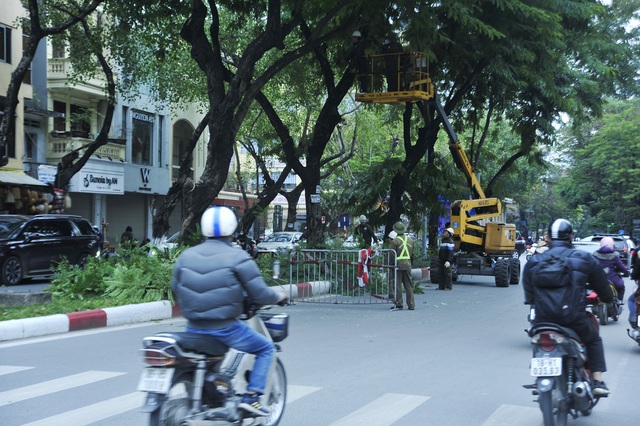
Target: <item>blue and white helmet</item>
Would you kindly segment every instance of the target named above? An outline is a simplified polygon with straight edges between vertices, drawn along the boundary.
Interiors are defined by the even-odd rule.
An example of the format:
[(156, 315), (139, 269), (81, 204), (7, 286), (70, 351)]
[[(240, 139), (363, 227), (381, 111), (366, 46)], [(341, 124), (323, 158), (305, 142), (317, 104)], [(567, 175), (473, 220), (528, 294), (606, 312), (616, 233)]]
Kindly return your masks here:
[(200, 223), (203, 236), (208, 237), (224, 237), (231, 236), (236, 230), (238, 223), (237, 219), (233, 211), (227, 207), (215, 206), (207, 209), (202, 215)]

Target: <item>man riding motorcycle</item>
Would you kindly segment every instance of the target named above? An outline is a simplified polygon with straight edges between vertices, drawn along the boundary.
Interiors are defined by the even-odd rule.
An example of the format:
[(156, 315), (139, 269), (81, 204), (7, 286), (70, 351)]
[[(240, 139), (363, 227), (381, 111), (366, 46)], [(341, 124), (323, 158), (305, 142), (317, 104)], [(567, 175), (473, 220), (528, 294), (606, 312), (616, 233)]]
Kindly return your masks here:
[(280, 303), (286, 299), (286, 295), (277, 292), (267, 286), (255, 262), (245, 251), (239, 250), (231, 245), (231, 239), (238, 222), (232, 210), (226, 207), (210, 207), (203, 214), (201, 220), (201, 228), (203, 236), (208, 237), (203, 243), (185, 250), (178, 259), (174, 267), (172, 282), (172, 289), (178, 299), (182, 314), (188, 321), (186, 331), (209, 335), (228, 346), (241, 351), (256, 355), (254, 367), (250, 376), (247, 391), (239, 405), (240, 408), (256, 416), (269, 416), (269, 410), (261, 404), (260, 397), (264, 392), (269, 368), (274, 354), (274, 344), (238, 319), (242, 313), (246, 295), (255, 303), (264, 305)]
[(553, 319), (537, 315), (533, 323), (552, 322), (574, 330), (585, 345), (594, 380), (593, 394), (597, 396), (606, 396), (610, 393), (603, 379), (603, 373), (606, 369), (603, 343), (592, 315), (586, 309), (585, 293), (587, 285), (598, 293), (602, 301), (609, 303), (613, 301), (614, 297), (605, 273), (595, 258), (585, 251), (572, 250), (573, 232), (572, 224), (567, 219), (557, 219), (549, 228), (548, 232), (551, 239), (550, 248), (544, 254), (532, 257), (525, 267), (523, 273), (523, 284), (526, 304), (536, 305), (534, 286), (535, 278), (533, 270), (537, 263), (545, 256), (568, 257), (572, 270), (572, 284), (580, 287), (582, 291), (576, 292), (582, 295), (581, 300), (576, 300), (573, 306), (578, 306), (580, 314), (575, 321), (563, 324)]

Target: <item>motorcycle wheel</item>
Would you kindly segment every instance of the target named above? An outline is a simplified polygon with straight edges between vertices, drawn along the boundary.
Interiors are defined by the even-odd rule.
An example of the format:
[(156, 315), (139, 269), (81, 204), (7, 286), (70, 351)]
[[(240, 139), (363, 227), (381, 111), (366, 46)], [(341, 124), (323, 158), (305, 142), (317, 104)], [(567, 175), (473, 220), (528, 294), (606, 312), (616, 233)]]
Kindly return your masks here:
[(276, 426), (282, 418), (286, 404), (287, 388), (287, 379), (283, 364), (280, 359), (276, 359), (272, 382), (269, 394), (267, 395), (265, 400), (267, 407), (270, 411), (270, 415), (260, 419), (260, 425), (267, 426)]
[(568, 413), (567, 400), (567, 388), (564, 380), (564, 376), (559, 376), (555, 378), (554, 387), (551, 391), (541, 393), (538, 400), (543, 416), (544, 426), (566, 426), (567, 424)]
[(608, 315), (607, 308), (606, 304), (602, 303), (601, 302), (598, 306), (597, 310), (597, 314), (600, 324), (604, 326), (608, 324)]
[(150, 417), (149, 426), (180, 426), (183, 420), (189, 413), (193, 392), (193, 379), (189, 376), (183, 376), (175, 380), (166, 396), (167, 398), (162, 405), (156, 414)]

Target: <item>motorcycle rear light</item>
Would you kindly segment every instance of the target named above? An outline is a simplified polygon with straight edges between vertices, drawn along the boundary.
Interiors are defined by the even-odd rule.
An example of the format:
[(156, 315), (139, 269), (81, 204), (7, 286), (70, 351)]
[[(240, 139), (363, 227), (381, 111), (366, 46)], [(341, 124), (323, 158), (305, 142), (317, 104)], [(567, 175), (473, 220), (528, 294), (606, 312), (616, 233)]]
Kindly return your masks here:
[(148, 348), (146, 349), (142, 349), (143, 361), (147, 364), (154, 366), (171, 366), (176, 364), (176, 359), (174, 355), (169, 354), (163, 350), (157, 349), (152, 349)]
[(534, 335), (531, 340), (532, 344), (537, 345), (546, 351), (550, 351), (554, 349), (557, 345), (561, 344), (565, 341), (565, 337), (561, 334), (550, 332), (545, 332)]

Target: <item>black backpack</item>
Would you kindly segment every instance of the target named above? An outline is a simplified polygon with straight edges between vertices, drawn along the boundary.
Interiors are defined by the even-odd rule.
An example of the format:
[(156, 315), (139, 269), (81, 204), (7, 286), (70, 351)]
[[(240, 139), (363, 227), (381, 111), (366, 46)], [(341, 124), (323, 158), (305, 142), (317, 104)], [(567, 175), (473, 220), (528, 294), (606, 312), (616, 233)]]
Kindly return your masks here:
[(569, 252), (565, 251), (562, 256), (546, 251), (538, 256), (539, 261), (532, 269), (531, 273), (533, 285), (536, 314), (540, 319), (564, 324), (575, 321), (579, 315), (581, 301), (585, 296), (579, 286), (573, 282), (573, 270), (569, 258), (574, 249)]

